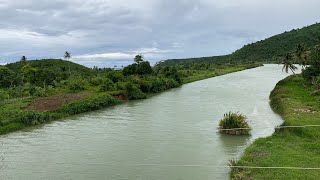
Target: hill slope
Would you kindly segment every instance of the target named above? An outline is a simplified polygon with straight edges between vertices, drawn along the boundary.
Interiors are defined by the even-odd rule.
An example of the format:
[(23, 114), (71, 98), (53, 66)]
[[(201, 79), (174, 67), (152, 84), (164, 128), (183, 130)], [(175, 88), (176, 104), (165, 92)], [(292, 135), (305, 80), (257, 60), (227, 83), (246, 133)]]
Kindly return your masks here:
[(309, 47), (313, 47), (315, 45), (316, 41), (320, 36), (320, 23), (317, 23), (300, 29), (294, 29), (289, 32), (285, 32), (281, 34), (253, 43), (246, 45), (240, 49), (236, 51), (230, 55), (222, 56), (218, 56), (199, 58), (186, 59), (172, 60), (167, 60), (160, 63), (160, 64), (165, 66), (170, 65), (176, 65), (187, 64), (196, 62), (205, 63), (214, 63), (229, 62), (234, 63), (267, 62), (276, 62), (278, 57), (284, 56), (288, 52), (295, 48), (296, 44), (303, 43)]
[[(49, 69), (54, 72), (69, 71), (69, 67), (72, 74), (88, 74), (93, 71), (92, 70), (92, 69), (86, 67), (79, 64), (74, 63), (69, 61), (65, 61), (60, 59), (46, 59), (42, 60), (32, 60), (28, 61), (28, 64), (33, 67), (35, 68), (44, 69)], [(14, 62), (16, 63), (12, 63), (5, 65), (5, 66), (12, 70), (16, 72), (20, 69), (21, 69), (23, 65), (19, 62)]]

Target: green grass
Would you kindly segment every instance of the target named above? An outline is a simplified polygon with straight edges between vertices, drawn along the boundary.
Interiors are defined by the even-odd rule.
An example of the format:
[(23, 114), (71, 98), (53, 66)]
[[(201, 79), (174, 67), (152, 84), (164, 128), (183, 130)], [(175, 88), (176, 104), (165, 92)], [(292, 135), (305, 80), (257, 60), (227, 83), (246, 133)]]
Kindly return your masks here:
[[(320, 127), (309, 127), (307, 128), (288, 128), (277, 130), (271, 137), (258, 139), (258, 140), (248, 147), (243, 155), (236, 165), (241, 166), (283, 167), (293, 167), (316, 168), (320, 168)], [(274, 111), (280, 114), (284, 120), (284, 125), (288, 126), (301, 125), (320, 125), (320, 97), (318, 96), (311, 95), (312, 87), (305, 87), (304, 84), (306, 84), (301, 76), (291, 76), (279, 82), (271, 94), (270, 98), (271, 102), (270, 104)], [(232, 169), (231, 176), (232, 179), (318, 179), (320, 175), (320, 170), (300, 170), (278, 169)], [(315, 112), (313, 113), (302, 112), (307, 109)]]

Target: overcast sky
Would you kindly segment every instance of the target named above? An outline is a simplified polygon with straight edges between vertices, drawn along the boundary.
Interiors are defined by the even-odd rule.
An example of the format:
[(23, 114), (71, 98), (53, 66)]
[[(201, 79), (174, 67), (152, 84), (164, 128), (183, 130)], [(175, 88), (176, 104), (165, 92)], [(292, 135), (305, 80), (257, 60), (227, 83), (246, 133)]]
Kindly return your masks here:
[(121, 66), (129, 63), (135, 54), (143, 54), (146, 60), (153, 62), (165, 59), (219, 55), (228, 54), (248, 43), (263, 39), (282, 32), (312, 24), (320, 21), (320, 0), (0, 0), (0, 64), (16, 61), (24, 54), (29, 59), (56, 58), (62, 58), (64, 51), (69, 50), (73, 56), (72, 61), (91, 67), (96, 66), (102, 67), (116, 65)]

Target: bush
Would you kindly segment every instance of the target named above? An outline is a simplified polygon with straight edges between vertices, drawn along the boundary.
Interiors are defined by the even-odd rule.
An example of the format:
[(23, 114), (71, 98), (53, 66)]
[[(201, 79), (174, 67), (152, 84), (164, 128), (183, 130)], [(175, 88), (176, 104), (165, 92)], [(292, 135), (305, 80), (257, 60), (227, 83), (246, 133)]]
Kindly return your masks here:
[(223, 119), (221, 120), (219, 124), (220, 128), (220, 132), (223, 133), (233, 135), (247, 135), (249, 134), (251, 129), (247, 121), (247, 117), (239, 113), (234, 113), (230, 112), (226, 114), (225, 114)]
[(311, 79), (320, 75), (320, 69), (319, 69), (314, 66), (309, 66), (311, 67), (307, 67), (305, 70), (304, 69), (302, 74), (305, 79), (310, 81), (313, 80)]
[(163, 80), (165, 79), (159, 78), (153, 78), (151, 81), (151, 92), (157, 93), (162, 91), (166, 90), (165, 84), (167, 83)]
[(22, 112), (18, 117), (16, 120), (19, 121), (28, 126), (37, 125), (47, 122), (57, 119), (59, 119), (61, 116), (55, 113), (45, 112), (35, 112), (30, 111), (26, 112)]
[(115, 90), (114, 84), (113, 81), (112, 81), (109, 79), (105, 79), (100, 88), (101, 93), (102, 92), (111, 91)]
[(130, 82), (128, 82), (125, 87), (128, 94), (128, 98), (131, 100), (140, 99), (145, 99), (146, 97), (146, 95), (142, 92), (138, 86), (139, 85), (134, 84)]
[(74, 102), (64, 105), (61, 109), (57, 110), (57, 112), (69, 115), (79, 114), (80, 113), (87, 112), (104, 108), (119, 103), (119, 101), (107, 94), (102, 94), (98, 95), (95, 95), (90, 98)]
[(10, 98), (10, 96), (8, 92), (9, 91), (1, 90), (0, 91), (0, 101), (2, 101)]
[(81, 78), (76, 78), (74, 79), (70, 79), (68, 82), (68, 89), (72, 92), (79, 92), (85, 90), (86, 90), (87, 85), (87, 81)]
[(106, 80), (106, 78), (101, 77), (97, 76), (99, 77), (94, 77), (89, 80), (90, 85), (94, 86), (98, 86), (103, 84)]

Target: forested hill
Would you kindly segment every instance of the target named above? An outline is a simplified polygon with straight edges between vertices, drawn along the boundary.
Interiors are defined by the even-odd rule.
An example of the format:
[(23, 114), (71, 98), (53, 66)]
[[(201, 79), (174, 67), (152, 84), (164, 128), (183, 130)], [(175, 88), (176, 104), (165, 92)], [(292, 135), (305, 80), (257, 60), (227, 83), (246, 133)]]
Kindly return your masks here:
[(299, 29), (295, 29), (260, 41), (246, 45), (240, 49), (236, 51), (230, 55), (224, 56), (220, 56), (197, 58), (187, 59), (171, 60), (167, 60), (160, 63), (160, 64), (165, 66), (170, 65), (180, 65), (187, 64), (195, 62), (202, 61), (201, 63), (210, 63), (214, 62), (219, 63), (223, 62), (230, 63), (228, 62), (235, 63), (258, 62), (277, 62), (279, 57), (283, 56), (288, 52), (294, 49), (297, 44), (302, 43), (306, 44), (309, 47), (313, 47), (316, 43), (316, 39), (320, 38), (320, 23), (318, 23)]
[[(93, 71), (92, 70), (92, 69), (86, 67), (79, 64), (74, 63), (69, 61), (65, 61), (60, 59), (44, 59), (42, 60), (32, 60), (28, 61), (28, 63), (31, 67), (49, 71), (56, 73), (64, 72), (69, 73), (69, 69), (70, 69), (70, 73), (75, 74), (87, 74)], [(6, 67), (16, 72), (24, 66), (21, 62), (14, 62), (16, 63), (7, 64)]]
[(227, 56), (220, 56), (202, 57), (197, 58), (179, 59), (172, 59), (160, 62), (159, 64), (161, 65), (168, 66), (180, 65), (196, 63), (211, 63), (209, 64), (217, 63), (221, 63), (225, 62), (225, 60), (229, 58), (229, 55), (225, 55)]

